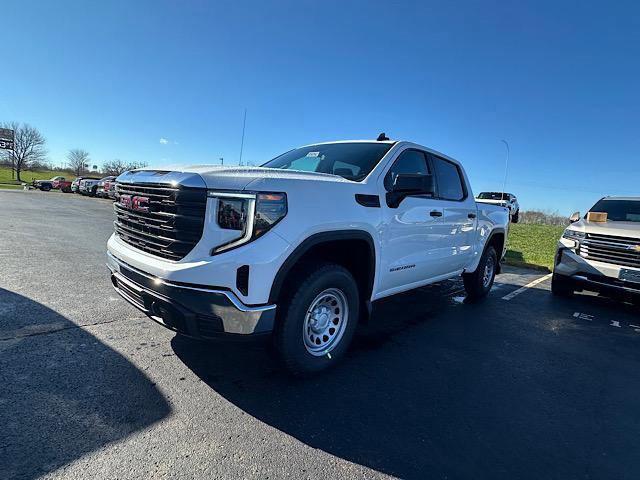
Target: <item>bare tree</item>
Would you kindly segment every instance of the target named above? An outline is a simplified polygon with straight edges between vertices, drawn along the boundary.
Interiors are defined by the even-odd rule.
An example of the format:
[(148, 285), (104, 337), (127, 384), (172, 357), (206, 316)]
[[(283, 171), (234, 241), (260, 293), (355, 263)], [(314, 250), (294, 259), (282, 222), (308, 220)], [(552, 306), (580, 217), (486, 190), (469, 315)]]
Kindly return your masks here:
[(67, 159), (68, 163), (72, 170), (74, 170), (77, 176), (80, 176), (83, 172), (88, 166), (89, 154), (87, 151), (80, 149), (73, 149), (68, 152)]
[(109, 175), (119, 175), (126, 171), (144, 167), (147, 166), (145, 162), (130, 162), (126, 163), (119, 159), (114, 159), (116, 160), (105, 162), (103, 165), (103, 172)]
[(11, 122), (3, 125), (3, 128), (7, 128), (14, 131), (14, 149), (11, 151), (5, 151), (1, 154), (4, 159), (8, 159), (11, 163), (12, 169), (16, 174), (17, 181), (22, 181), (20, 175), (21, 171), (27, 169), (34, 163), (41, 162), (46, 159), (47, 151), (45, 148), (46, 141), (43, 135), (35, 128), (27, 124), (21, 124), (18, 122)]
[(568, 217), (559, 215), (557, 211), (538, 211), (532, 210), (530, 211), (524, 211), (520, 212), (520, 222), (527, 224), (540, 224), (549, 225), (566, 226), (570, 223)]
[(107, 175), (113, 175), (117, 176), (126, 171), (126, 163), (119, 159), (115, 159), (111, 161), (104, 162), (102, 170)]

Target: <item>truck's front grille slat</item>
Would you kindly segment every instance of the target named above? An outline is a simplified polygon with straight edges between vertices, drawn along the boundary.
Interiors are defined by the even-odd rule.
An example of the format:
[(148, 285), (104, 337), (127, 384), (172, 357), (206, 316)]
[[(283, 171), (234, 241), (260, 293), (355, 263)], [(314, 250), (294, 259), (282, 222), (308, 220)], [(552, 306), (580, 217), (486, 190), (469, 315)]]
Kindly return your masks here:
[[(116, 233), (120, 239), (138, 249), (159, 257), (176, 261), (185, 257), (195, 246), (201, 238), (204, 226), (207, 197), (205, 188), (176, 187), (160, 184), (134, 183), (118, 183), (114, 210), (116, 219), (114, 223)], [(142, 208), (132, 208), (134, 197), (143, 197)], [(126, 205), (120, 200), (126, 195), (130, 197)]]
[(597, 261), (619, 265), (640, 268), (640, 251), (636, 250), (640, 245), (640, 239), (625, 237), (587, 233), (585, 240), (581, 241), (579, 253), (584, 258)]

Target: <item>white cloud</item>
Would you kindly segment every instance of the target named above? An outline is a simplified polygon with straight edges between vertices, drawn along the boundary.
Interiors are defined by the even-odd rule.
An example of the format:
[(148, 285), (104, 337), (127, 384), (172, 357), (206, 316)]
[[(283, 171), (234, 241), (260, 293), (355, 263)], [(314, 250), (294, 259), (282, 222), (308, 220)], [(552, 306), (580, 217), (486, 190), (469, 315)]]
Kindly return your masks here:
[(169, 140), (165, 138), (161, 137), (159, 141), (160, 144), (165, 145), (169, 143)]

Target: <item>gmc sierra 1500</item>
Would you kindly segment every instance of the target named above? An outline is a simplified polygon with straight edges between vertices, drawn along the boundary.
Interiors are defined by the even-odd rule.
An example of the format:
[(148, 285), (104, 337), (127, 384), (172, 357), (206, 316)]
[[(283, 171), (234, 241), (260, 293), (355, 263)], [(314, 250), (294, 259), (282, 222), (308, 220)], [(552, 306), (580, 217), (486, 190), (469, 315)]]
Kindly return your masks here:
[(476, 203), (461, 163), (435, 151), (406, 141), (390, 141), (383, 136), (377, 141), (350, 141), (316, 144), (294, 149), (258, 167), (198, 166), (168, 170), (142, 169), (123, 173), (117, 179), (115, 232), (108, 241), (108, 264), (113, 285), (121, 296), (159, 323), (179, 333), (199, 338), (271, 333), (286, 367), (296, 374), (323, 370), (344, 355), (359, 320), (366, 320), (375, 300), (462, 274), (469, 299), (480, 299), (491, 289), (505, 246), (510, 213), (503, 207)]

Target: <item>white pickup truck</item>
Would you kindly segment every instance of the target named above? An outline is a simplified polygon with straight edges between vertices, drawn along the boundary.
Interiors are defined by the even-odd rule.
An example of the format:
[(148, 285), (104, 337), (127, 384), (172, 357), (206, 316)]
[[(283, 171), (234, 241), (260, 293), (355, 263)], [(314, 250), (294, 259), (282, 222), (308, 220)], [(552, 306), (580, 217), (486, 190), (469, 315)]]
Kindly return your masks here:
[(508, 208), (511, 216), (511, 221), (514, 223), (518, 223), (519, 219), (519, 204), (515, 195), (510, 193), (498, 192), (481, 192), (476, 198), (476, 202), (498, 205)]
[(287, 369), (300, 374), (320, 371), (344, 356), (359, 321), (367, 321), (374, 301), (462, 274), (469, 299), (480, 299), (491, 289), (504, 249), (510, 213), (503, 207), (476, 203), (464, 170), (456, 160), (419, 145), (402, 141), (391, 141), (382, 136), (376, 141), (350, 141), (316, 144), (293, 149), (257, 168), (202, 166), (166, 170), (144, 169), (125, 172), (116, 179), (115, 232), (108, 241), (108, 260), (113, 286), (121, 296), (159, 323), (179, 333), (198, 338), (271, 334)]

